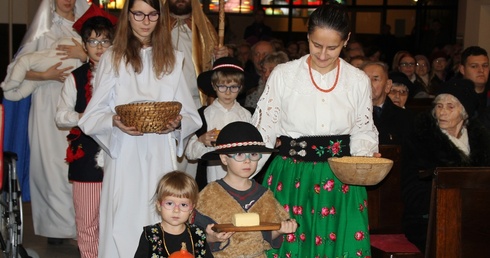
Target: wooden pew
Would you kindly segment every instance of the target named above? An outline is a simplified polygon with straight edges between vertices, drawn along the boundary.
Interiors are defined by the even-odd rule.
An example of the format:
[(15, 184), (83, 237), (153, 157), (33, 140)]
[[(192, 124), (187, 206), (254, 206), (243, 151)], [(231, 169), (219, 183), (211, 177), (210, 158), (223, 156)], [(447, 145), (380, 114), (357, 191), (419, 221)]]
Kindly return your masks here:
[(430, 220), (429, 225), (426, 257), (446, 258), (473, 257), (487, 257), (490, 251), (490, 167), (483, 168), (436, 168), (433, 185)]
[(393, 160), (394, 164), (391, 170), (384, 180), (374, 186), (367, 186), (369, 220), (371, 243), (372, 258), (393, 258), (397, 257), (410, 258), (422, 258), (423, 254), (412, 244), (405, 238), (402, 229), (402, 217), (404, 208), (401, 196), (401, 187), (400, 183), (401, 177), (401, 147), (398, 145), (380, 145), (379, 150), (383, 157)]
[(379, 150), (383, 157), (393, 160), (394, 164), (391, 170), (388, 174), (385, 179), (376, 185), (367, 187), (368, 199), (369, 224), (371, 233), (401, 233), (402, 229), (401, 220), (402, 222), (403, 206), (401, 195), (400, 177), (401, 171), (401, 147), (398, 145), (380, 145)]

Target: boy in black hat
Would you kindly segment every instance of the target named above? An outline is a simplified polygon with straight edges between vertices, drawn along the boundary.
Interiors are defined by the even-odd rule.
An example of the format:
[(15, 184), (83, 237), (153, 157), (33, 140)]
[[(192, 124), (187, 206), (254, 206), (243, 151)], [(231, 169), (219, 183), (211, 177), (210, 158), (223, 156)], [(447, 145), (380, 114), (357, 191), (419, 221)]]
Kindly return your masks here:
[[(248, 88), (254, 83), (250, 81), (251, 76), (246, 76), (238, 60), (230, 57), (224, 57), (215, 61), (214, 65), (212, 70), (201, 73), (197, 79), (199, 88), (206, 96), (218, 96), (211, 105), (200, 108), (199, 113), (202, 119), (203, 125), (189, 141), (186, 151), (187, 158), (191, 160), (200, 159), (201, 156), (207, 152), (214, 150), (213, 146), (220, 129), (231, 122), (238, 121), (250, 122), (251, 118), (251, 113), (236, 101), (237, 96)], [(201, 161), (198, 168), (196, 179), (201, 189), (208, 183), (222, 178), (226, 175), (226, 171), (222, 168), (221, 163), (211, 162), (207, 164)], [(207, 171), (207, 178), (202, 176)], [(206, 171), (204, 169), (207, 165)]]
[[(208, 160), (220, 160), (228, 172), (224, 178), (208, 184), (200, 193), (198, 202), (195, 209), (194, 223), (201, 227), (206, 228), (207, 240), (215, 257), (265, 257), (264, 251), (280, 247), (284, 238), (279, 236), (287, 233), (286, 240), (294, 236), (288, 234), (296, 232), (297, 224), (295, 220), (290, 220), (288, 212), (277, 202), (271, 191), (256, 182), (250, 178), (255, 172), (262, 153), (270, 153), (276, 151), (266, 147), (262, 137), (258, 130), (251, 124), (244, 122), (233, 122), (224, 127), (220, 133), (216, 142), (216, 150), (205, 154), (202, 158)], [(258, 213), (262, 222), (281, 223), (280, 229), (272, 231), (215, 232), (211, 229), (216, 224), (225, 224), (232, 223), (232, 218), (235, 213)]]

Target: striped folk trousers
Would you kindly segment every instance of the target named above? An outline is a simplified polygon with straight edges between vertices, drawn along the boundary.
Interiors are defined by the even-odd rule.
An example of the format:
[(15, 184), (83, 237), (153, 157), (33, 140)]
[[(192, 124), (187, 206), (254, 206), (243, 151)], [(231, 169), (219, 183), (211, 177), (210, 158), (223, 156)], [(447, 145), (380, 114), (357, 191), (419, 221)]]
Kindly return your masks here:
[(81, 258), (97, 258), (98, 254), (99, 224), (99, 217), (100, 195), (102, 184), (102, 182), (73, 182), (73, 196), (77, 234), (77, 241), (81, 256)]

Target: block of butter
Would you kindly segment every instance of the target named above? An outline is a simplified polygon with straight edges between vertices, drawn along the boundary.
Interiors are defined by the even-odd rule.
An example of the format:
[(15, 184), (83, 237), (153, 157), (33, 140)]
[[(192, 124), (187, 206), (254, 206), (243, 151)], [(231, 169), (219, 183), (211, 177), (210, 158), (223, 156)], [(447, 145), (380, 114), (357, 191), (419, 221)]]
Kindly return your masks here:
[(233, 225), (237, 227), (256, 226), (260, 226), (260, 218), (258, 213), (238, 213), (233, 215), (232, 220)]

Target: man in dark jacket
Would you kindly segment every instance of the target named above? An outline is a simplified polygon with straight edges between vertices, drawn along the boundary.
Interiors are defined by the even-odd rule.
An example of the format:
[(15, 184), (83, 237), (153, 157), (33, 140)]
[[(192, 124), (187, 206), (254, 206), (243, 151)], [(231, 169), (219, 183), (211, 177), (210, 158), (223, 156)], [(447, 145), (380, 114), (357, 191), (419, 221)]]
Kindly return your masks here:
[(390, 93), (392, 85), (392, 80), (388, 78), (388, 65), (382, 62), (369, 62), (363, 65), (363, 70), (371, 80), (373, 108), (373, 119), (379, 133), (379, 144), (396, 144), (401, 145), (409, 133), (412, 125), (413, 116), (410, 111), (406, 110), (395, 105), (387, 95)]

